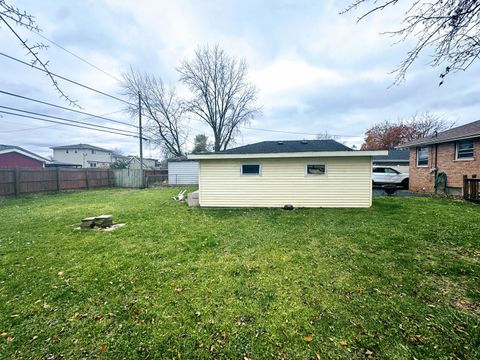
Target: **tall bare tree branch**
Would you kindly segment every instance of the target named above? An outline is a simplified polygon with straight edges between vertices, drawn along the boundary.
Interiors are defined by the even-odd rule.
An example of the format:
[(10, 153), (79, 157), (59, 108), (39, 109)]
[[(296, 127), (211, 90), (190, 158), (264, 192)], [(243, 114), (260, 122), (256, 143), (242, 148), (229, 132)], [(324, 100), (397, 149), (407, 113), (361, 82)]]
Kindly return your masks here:
[[(131, 69), (129, 73), (123, 73), (124, 81), (122, 85), (123, 92), (129, 99), (131, 103), (138, 104), (138, 94), (141, 93), (142, 105), (142, 113), (147, 120), (145, 128), (161, 148), (167, 157), (180, 156), (184, 154), (184, 144), (187, 136), (183, 121), (183, 117), (185, 113), (185, 107), (183, 103), (176, 94), (175, 86), (165, 86), (161, 78), (150, 75), (140, 73)], [(138, 106), (132, 106), (127, 110), (134, 114), (138, 114)]]
[(188, 110), (209, 125), (213, 132), (214, 146), (214, 151), (220, 151), (226, 149), (233, 141), (240, 125), (246, 123), (261, 111), (255, 104), (257, 97), (257, 90), (253, 84), (247, 82), (247, 66), (244, 60), (238, 61), (228, 55), (217, 45), (212, 48), (207, 46), (196, 50), (194, 59), (183, 61), (178, 70), (180, 74), (180, 80), (189, 87), (193, 94), (193, 99), (188, 102)]
[(43, 61), (39, 55), (39, 50), (47, 49), (48, 45), (41, 43), (36, 43), (32, 45), (29, 44), (27, 39), (22, 38), (9, 23), (7, 19), (11, 20), (17, 25), (32, 31), (39, 33), (41, 30), (35, 22), (34, 16), (11, 5), (7, 4), (5, 0), (0, 0), (0, 23), (3, 23), (13, 34), (20, 42), (21, 46), (26, 49), (28, 53), (32, 58), (30, 62), (32, 66), (38, 66), (44, 69), (51, 83), (59, 94), (61, 99), (65, 100), (70, 106), (74, 107), (81, 108), (76, 100), (73, 100), (62, 90), (57, 81), (50, 71), (48, 66), (50, 61)]
[[(405, 14), (400, 29), (383, 33), (399, 38), (400, 42), (411, 38), (415, 39), (415, 44), (398, 66), (393, 72), (396, 74), (395, 83), (397, 84), (405, 80), (407, 72), (423, 51), (427, 49), (432, 49), (434, 53), (431, 65), (435, 67), (444, 66), (444, 70), (440, 74), (441, 80), (439, 85), (443, 84), (445, 76), (453, 72), (466, 70), (480, 57), (480, 1), (476, 0), (410, 0), (410, 6)], [(358, 22), (371, 15), (398, 4), (400, 0), (356, 0), (341, 13), (351, 12), (361, 7), (371, 4), (370, 8), (359, 17)]]

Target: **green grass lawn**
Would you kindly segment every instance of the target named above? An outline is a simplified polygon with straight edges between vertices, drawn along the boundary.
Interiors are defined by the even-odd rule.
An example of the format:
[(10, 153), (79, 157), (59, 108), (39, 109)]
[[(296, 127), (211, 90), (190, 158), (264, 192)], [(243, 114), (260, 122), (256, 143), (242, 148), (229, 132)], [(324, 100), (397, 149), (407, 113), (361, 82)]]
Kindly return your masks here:
[[(245, 209), (241, 210), (189, 208), (170, 199), (179, 189), (123, 190), (109, 190), (43, 195), (25, 198), (0, 200), (0, 358), (87, 358), (96, 357), (118, 359), (148, 358), (311, 359), (363, 358), (404, 359), (480, 358), (480, 207), (460, 202), (426, 198), (377, 197), (371, 209), (300, 209), (290, 212), (277, 209)], [(111, 213), (115, 221), (127, 224), (111, 233), (76, 229), (81, 217)]]

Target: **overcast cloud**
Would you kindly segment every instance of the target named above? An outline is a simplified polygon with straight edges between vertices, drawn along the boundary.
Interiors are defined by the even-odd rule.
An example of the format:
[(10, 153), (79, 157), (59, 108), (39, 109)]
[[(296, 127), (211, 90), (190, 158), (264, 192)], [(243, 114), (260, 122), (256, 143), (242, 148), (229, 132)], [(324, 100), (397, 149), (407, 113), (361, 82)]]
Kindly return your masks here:
[[(337, 15), (347, 1), (292, 0), (274, 1), (243, 0), (235, 1), (219, 0), (201, 1), (185, 0), (167, 1), (149, 0), (135, 1), (99, 0), (91, 1), (17, 0), (13, 4), (35, 15), (44, 35), (118, 78), (131, 67), (160, 76), (167, 82), (177, 83), (178, 75), (175, 69), (183, 58), (191, 57), (198, 46), (217, 43), (231, 55), (245, 58), (249, 66), (249, 78), (259, 89), (259, 105), (263, 106), (263, 114), (251, 122), (250, 127), (254, 128), (316, 134), (326, 132), (340, 136), (348, 145), (361, 144), (364, 131), (376, 122), (410, 116), (416, 112), (435, 112), (461, 124), (477, 120), (478, 102), (480, 98), (480, 65), (473, 66), (468, 72), (451, 75), (443, 86), (438, 86), (440, 70), (427, 66), (429, 59), (427, 54), (416, 63), (404, 84), (392, 87), (393, 77), (390, 73), (410, 48), (408, 42), (393, 46), (394, 40), (378, 33), (395, 29), (401, 18), (401, 8), (394, 8), (356, 24), (356, 14)], [(87, 143), (108, 148), (118, 148), (127, 154), (139, 153), (136, 139), (4, 115), (0, 120), (0, 143), (21, 146), (45, 156), (51, 155), (50, 146), (80, 143)], [(36, 71), (0, 56), (0, 89), (65, 106), (46, 77)], [(87, 65), (55, 46), (41, 52), (42, 59), (49, 59), (52, 71), (112, 94), (120, 95), (119, 84), (115, 79)], [(111, 113), (122, 109), (122, 103), (63, 82), (60, 86), (87, 111), (96, 114)], [(244, 144), (263, 140), (313, 138), (309, 135), (285, 134), (242, 128), (236, 144)], [(0, 105), (79, 119), (86, 117), (24, 101), (0, 94)], [(28, 61), (14, 36), (4, 27), (0, 27), (0, 51)], [(189, 123), (189, 142), (197, 132), (210, 132), (201, 122), (192, 119)], [(137, 121), (124, 113), (116, 113), (108, 116), (134, 125)], [(42, 40), (26, 30), (15, 28), (32, 42)], [(147, 156), (159, 156), (158, 152), (146, 143), (145, 150)]]

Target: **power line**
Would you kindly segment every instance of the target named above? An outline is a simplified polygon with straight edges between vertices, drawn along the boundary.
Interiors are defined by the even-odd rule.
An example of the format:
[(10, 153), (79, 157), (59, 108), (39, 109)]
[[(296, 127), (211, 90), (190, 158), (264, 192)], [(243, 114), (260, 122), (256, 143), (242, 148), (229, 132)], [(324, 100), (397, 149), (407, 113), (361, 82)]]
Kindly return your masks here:
[(125, 100), (115, 96), (93, 88), (89, 86), (80, 83), (76, 81), (46, 70), (24, 61), (9, 55), (2, 52), (0, 52), (0, 55), (35, 69), (42, 72), (51, 74), (52, 76), (63, 80), (84, 88), (97, 93), (113, 99), (132, 106), (137, 106)]
[[(0, 89), (0, 93), (11, 96), (27, 100), (54, 107), (73, 112), (88, 116), (91, 118), (97, 118), (108, 121), (125, 125), (130, 126), (135, 128), (139, 128), (137, 126), (129, 123), (107, 118), (101, 115), (96, 115), (82, 111), (77, 110), (54, 104), (40, 100), (24, 96), (1, 90)], [(114, 112), (116, 113), (122, 111), (121, 109), (120, 111)]]
[(31, 30), (31, 31), (45, 40), (46, 40), (52, 44), (63, 50), (81, 61), (101, 72), (115, 80), (119, 82), (123, 82), (121, 80), (115, 76), (104, 70), (92, 63), (78, 55), (67, 49), (61, 45), (50, 39), (46, 37), (40, 33), (36, 31)]
[[(47, 126), (43, 126), (27, 128), (10, 130), (2, 131), (0, 131), (0, 133), (9, 133), (26, 131), (47, 128), (56, 127), (60, 125), (49, 125)], [(122, 112), (125, 110), (118, 110), (116, 111), (104, 114), (101, 116), (106, 116), (120, 112)], [(82, 121), (87, 120), (93, 118), (91, 117), (87, 117), (80, 119)]]
[(36, 117), (22, 114), (18, 114), (1, 110), (0, 109), (0, 113), (26, 118), (43, 121), (68, 126), (87, 129), (101, 132), (114, 134), (118, 135), (127, 136), (131, 137), (138, 138), (138, 135), (131, 135), (123, 133), (108, 130), (104, 130), (85, 126), (72, 124), (53, 120)]
[(59, 120), (66, 121), (73, 123), (84, 125), (91, 126), (108, 130), (111, 130), (128, 134), (135, 134), (136, 136), (136, 133), (128, 130), (124, 130), (101, 125), (98, 125), (70, 119), (55, 116), (24, 110), (0, 105), (0, 108), (7, 109), (7, 110), (21, 112), (33, 115), (39, 116), (46, 117)]

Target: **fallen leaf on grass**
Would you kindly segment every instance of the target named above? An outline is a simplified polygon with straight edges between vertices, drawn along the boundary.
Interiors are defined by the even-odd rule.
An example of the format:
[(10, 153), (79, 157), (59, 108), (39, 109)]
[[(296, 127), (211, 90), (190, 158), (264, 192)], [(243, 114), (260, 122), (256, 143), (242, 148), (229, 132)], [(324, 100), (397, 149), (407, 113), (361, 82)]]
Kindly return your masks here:
[(108, 351), (108, 345), (106, 344), (102, 344), (100, 348), (100, 353), (104, 353)]
[(365, 352), (365, 354), (368, 358), (372, 357), (373, 353), (371, 350), (367, 349)]
[(9, 336), (7, 338), (7, 342), (11, 343), (12, 341), (13, 343), (14, 337), (10, 336)]
[(414, 336), (410, 336), (410, 341), (414, 343), (422, 343), (424, 340), (423, 336), (419, 335), (412, 335)]
[(5, 331), (4, 333), (0, 333), (0, 337), (4, 337), (8, 335)]
[(320, 354), (316, 353), (316, 359), (319, 360), (321, 359)]
[(338, 343), (343, 346), (347, 346), (348, 344), (347, 340), (342, 340)]
[(309, 343), (313, 341), (313, 336), (306, 336), (305, 335), (304, 340)]

